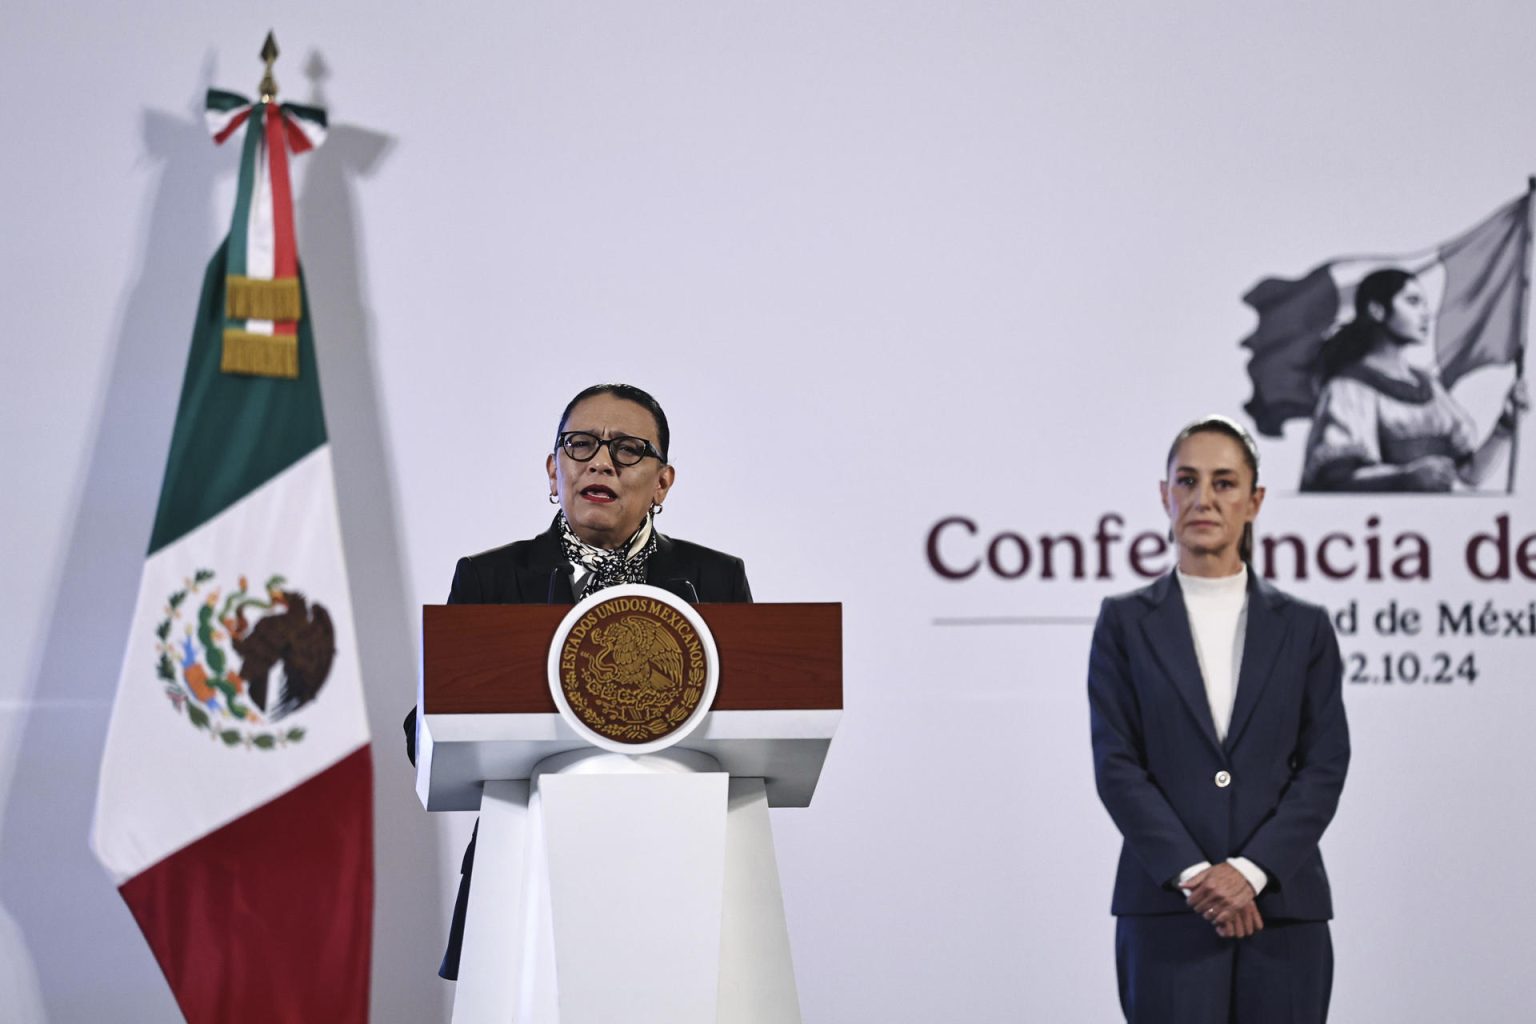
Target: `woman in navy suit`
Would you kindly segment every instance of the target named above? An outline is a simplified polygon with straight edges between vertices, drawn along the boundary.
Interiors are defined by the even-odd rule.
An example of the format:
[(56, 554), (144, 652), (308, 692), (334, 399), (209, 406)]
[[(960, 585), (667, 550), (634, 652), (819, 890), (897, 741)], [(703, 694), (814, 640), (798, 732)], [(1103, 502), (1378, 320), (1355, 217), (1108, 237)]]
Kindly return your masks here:
[[(448, 604), (568, 603), (607, 587), (627, 583), (646, 583), (666, 589), (691, 602), (748, 602), (752, 596), (740, 558), (661, 534), (654, 528), (676, 476), (668, 457), (670, 434), (667, 418), (659, 403), (643, 389), (624, 384), (599, 384), (583, 390), (567, 405), (560, 419), (553, 449), (546, 457), (550, 501), (561, 506), (549, 529), (535, 537), (458, 560)], [(440, 976), (456, 980), (476, 846), (473, 836), (463, 858), (461, 878)], [(412, 709), (404, 723), (408, 756), (415, 764), (416, 708)]]
[(1263, 503), (1255, 442), (1238, 423), (1210, 415), (1181, 430), (1170, 450), (1160, 491), (1178, 553), (1177, 569), (1144, 589), (1104, 601), (1094, 633), (1088, 679), (1096, 781), (1101, 799), (1124, 838), (1112, 899), (1121, 1005), (1130, 1024), (1318, 1024), (1326, 1019), (1332, 980), (1331, 894), (1318, 843), (1335, 812), (1350, 756), (1338, 646), (1327, 611), (1282, 593), (1250, 572), (1253, 523)]

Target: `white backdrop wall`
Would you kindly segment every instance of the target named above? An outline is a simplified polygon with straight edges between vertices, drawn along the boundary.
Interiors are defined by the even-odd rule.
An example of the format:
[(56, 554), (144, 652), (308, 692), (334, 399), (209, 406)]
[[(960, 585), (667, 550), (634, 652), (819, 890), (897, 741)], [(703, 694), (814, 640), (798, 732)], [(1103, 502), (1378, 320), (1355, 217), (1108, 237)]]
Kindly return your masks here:
[[(774, 815), (804, 1012), (809, 1022), (1104, 1021), (1116, 1015), (1108, 896), (1118, 839), (1093, 794), (1083, 681), (1090, 622), (1101, 596), (1140, 584), (1119, 541), (1106, 575), (941, 578), (925, 556), (930, 528), (953, 515), (978, 525), (940, 538), (946, 564), (970, 565), (996, 533), (1092, 535), (1103, 513), (1123, 516), (1123, 535), (1161, 528), (1155, 485), (1169, 435), (1197, 412), (1237, 410), (1250, 393), (1239, 342), (1254, 322), (1238, 297), (1262, 275), (1296, 275), (1334, 254), (1417, 250), (1451, 237), (1521, 190), (1536, 161), (1530, 114), (1536, 8), (1520, 2), (1304, 4), (916, 3), (333, 3), (72, 5), (12, 0), (1, 17), (0, 297), (13, 325), (0, 350), (0, 554), (0, 1021), (172, 1020), (176, 1009), (127, 912), (85, 846), (100, 750), (168, 440), (203, 265), (227, 227), (236, 153), (214, 148), (199, 123), (205, 87), (254, 88), (263, 32), (277, 28), (283, 95), (330, 108), (332, 139), (299, 162), (298, 209), (376, 745), (379, 833), (374, 1015), (380, 1022), (445, 1020), (451, 988), (433, 976), (468, 819), (429, 820), (413, 797), (398, 724), (416, 688), (419, 605), (444, 598), (455, 558), (543, 528), (542, 457), (568, 395), (594, 380), (625, 379), (654, 390), (672, 416), (678, 480), (663, 528), (744, 556), (758, 600), (845, 602), (847, 710), (813, 808)], [(1528, 1013), (1536, 890), (1519, 880), (1536, 853), (1536, 776), (1524, 751), (1536, 708), (1530, 637), (1381, 637), (1365, 628), (1344, 646), (1367, 657), (1476, 654), (1476, 684), (1347, 687), (1356, 756), (1339, 815), (1324, 844), (1337, 892), (1335, 1018), (1350, 1022), (1505, 1021)], [(1526, 608), (1533, 581), (1480, 582), (1461, 563), (1466, 541), (1507, 514), (1516, 540), (1536, 530), (1529, 500), (1500, 494), (1385, 500), (1297, 496), (1302, 423), (1264, 445), (1267, 531), (1302, 536), (1423, 534), (1433, 550), (1430, 580), (1324, 580), (1280, 566), (1281, 585), (1368, 619), (1391, 599), (1434, 618), (1440, 602)], [(1456, 392), (1486, 430), (1509, 372), (1495, 369)], [(1522, 489), (1536, 479), (1536, 443), (1524, 443)], [(954, 624), (996, 615), (1065, 622)]]

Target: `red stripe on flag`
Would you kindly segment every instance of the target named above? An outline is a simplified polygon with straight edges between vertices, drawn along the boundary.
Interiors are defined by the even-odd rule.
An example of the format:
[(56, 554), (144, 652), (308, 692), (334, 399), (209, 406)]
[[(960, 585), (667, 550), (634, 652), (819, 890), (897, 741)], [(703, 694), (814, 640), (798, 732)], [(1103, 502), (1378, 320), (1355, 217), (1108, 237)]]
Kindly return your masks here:
[[(364, 746), (317, 776), (171, 855), (123, 884), (120, 891), (148, 941), (189, 1024), (259, 1022), (367, 1022), (373, 902), (372, 775), (369, 748)], [(231, 749), (231, 757), (273, 756)]]
[(282, 118), (289, 146), (295, 155), (304, 153), (314, 148), (309, 138), (293, 119), (285, 114)]
[(294, 232), (293, 209), (283, 117), (278, 105), (268, 103), (265, 121), (273, 205), (274, 235), (274, 279), (293, 278), (298, 273)]
[(221, 144), (225, 141), (243, 124), (248, 120), (252, 107), (247, 107), (232, 118), (225, 128), (214, 136), (215, 144)]

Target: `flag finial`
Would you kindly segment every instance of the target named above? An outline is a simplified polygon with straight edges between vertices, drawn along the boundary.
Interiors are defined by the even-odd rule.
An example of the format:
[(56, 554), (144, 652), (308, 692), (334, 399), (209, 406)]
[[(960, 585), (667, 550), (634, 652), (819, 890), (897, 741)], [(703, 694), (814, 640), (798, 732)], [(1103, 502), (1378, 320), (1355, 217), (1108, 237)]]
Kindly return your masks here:
[(271, 102), (275, 97), (278, 91), (277, 85), (272, 74), (272, 67), (280, 52), (276, 43), (273, 32), (269, 30), (259, 55), (266, 65), (263, 77), (258, 88), (261, 102), (266, 103)]

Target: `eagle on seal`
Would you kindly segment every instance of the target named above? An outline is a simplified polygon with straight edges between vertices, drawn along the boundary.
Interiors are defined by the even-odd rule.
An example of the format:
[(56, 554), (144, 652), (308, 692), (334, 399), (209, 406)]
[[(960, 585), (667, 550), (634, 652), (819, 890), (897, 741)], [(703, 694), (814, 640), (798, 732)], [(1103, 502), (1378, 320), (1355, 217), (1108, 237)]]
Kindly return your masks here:
[(632, 615), (621, 618), (607, 626), (593, 631), (593, 640), (603, 648), (593, 660), (592, 667), (601, 678), (627, 687), (653, 691), (676, 689), (683, 681), (683, 653), (675, 638), (657, 623), (643, 616)]

